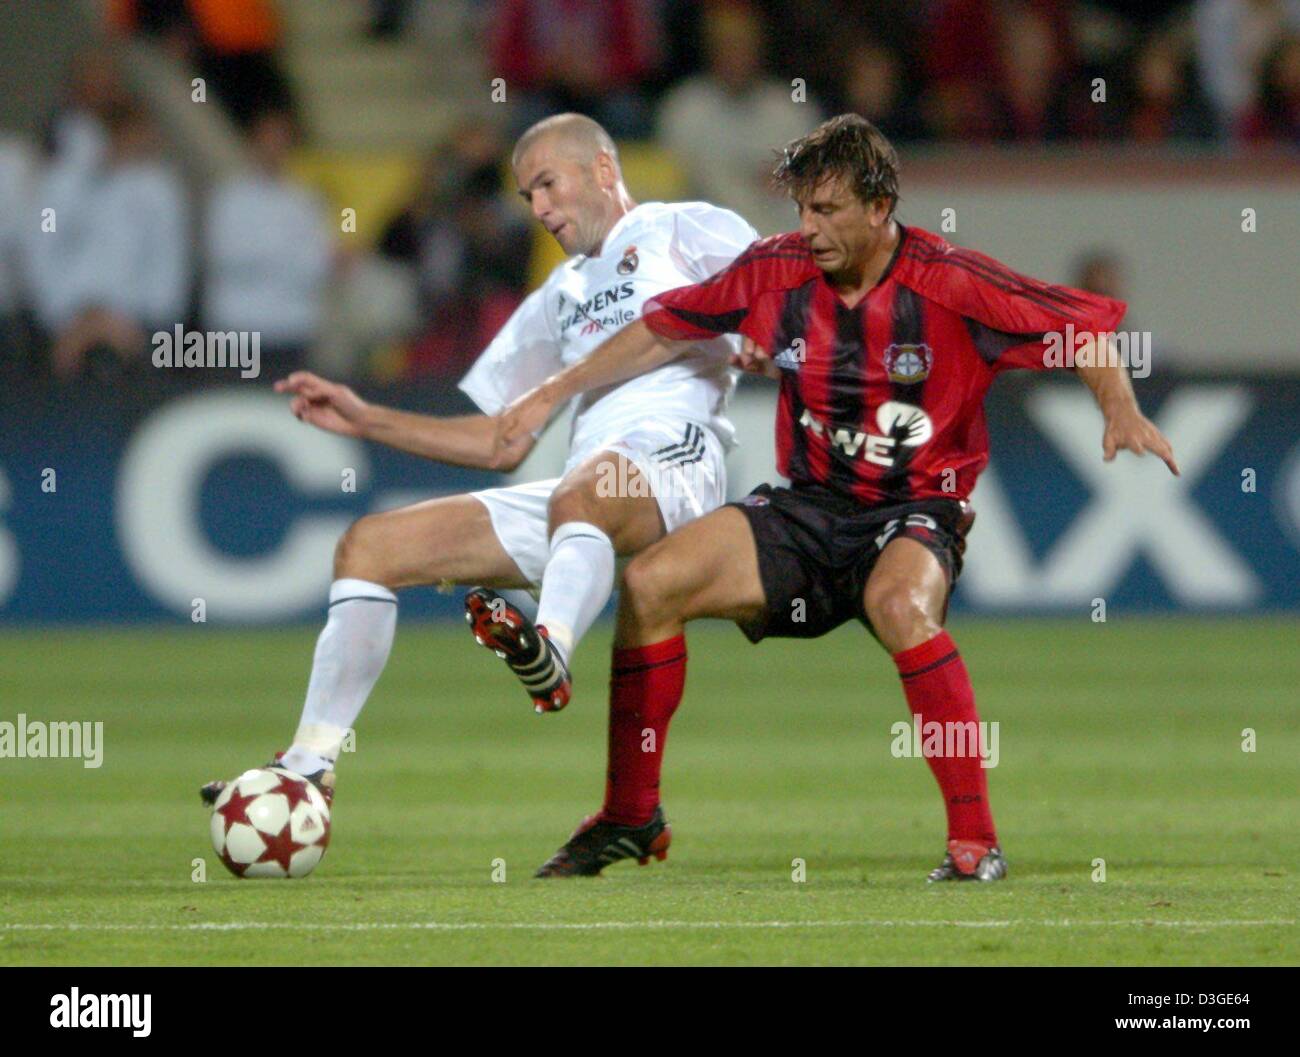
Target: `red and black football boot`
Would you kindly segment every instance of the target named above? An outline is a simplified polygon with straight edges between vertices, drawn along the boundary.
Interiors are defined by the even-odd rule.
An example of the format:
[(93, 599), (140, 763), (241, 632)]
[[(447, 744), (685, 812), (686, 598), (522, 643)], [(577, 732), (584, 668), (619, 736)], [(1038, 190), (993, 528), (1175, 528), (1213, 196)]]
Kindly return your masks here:
[(550, 640), (544, 627), (533, 623), (524, 613), (496, 592), (478, 586), (467, 593), (465, 604), (467, 622), (479, 644), (494, 651), (507, 665), (526, 690), (538, 713), (559, 711), (569, 702), (572, 690), (571, 680), (564, 658)]
[(991, 882), (1001, 880), (1007, 876), (1008, 865), (999, 848), (968, 840), (950, 840), (943, 863), (927, 875), (927, 883), (950, 881), (970, 881)]
[[(332, 805), (335, 783), (335, 772), (323, 768), (311, 774), (301, 776), (316, 786), (328, 805)], [(201, 787), (200, 794), (202, 802), (209, 807), (214, 805), (229, 782), (225, 780), (214, 780)], [(271, 761), (263, 766), (269, 768), (283, 768), (282, 759), (285, 752), (277, 752)]]
[(657, 807), (651, 820), (643, 826), (637, 827), (616, 824), (602, 820), (599, 814), (587, 817), (562, 848), (535, 872), (537, 878), (596, 876), (607, 866), (623, 859), (636, 858), (640, 865), (646, 865), (652, 857), (660, 861), (666, 859), (671, 840), (671, 827), (667, 824), (661, 807)]

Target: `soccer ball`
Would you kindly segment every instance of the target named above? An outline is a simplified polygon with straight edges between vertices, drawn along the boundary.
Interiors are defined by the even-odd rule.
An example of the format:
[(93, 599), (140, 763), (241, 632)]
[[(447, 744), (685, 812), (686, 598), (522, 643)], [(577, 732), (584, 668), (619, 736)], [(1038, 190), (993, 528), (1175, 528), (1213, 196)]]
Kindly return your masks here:
[(330, 809), (321, 792), (309, 780), (279, 767), (249, 770), (227, 785), (214, 804), (209, 827), (213, 846), (223, 863), (239, 878), (300, 878), (310, 874), (324, 854), (330, 835)]

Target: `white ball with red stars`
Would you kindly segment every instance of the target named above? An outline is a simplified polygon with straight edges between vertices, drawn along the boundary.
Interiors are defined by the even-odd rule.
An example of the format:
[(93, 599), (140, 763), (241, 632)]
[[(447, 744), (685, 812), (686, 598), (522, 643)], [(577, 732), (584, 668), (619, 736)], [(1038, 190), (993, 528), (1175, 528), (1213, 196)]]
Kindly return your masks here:
[(261, 768), (247, 771), (225, 787), (214, 805), (210, 825), (212, 845), (224, 864), (239, 878), (300, 878), (309, 875), (320, 860), (328, 844), (330, 832), (330, 807), (319, 789), (305, 778), (281, 768)]

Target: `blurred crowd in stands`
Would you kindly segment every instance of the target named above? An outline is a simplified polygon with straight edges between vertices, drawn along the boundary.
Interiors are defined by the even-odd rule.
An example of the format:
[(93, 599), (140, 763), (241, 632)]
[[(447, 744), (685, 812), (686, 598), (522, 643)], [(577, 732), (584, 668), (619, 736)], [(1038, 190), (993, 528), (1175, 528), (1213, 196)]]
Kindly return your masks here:
[[(503, 77), (512, 94), (500, 128), (467, 117), (430, 149), (409, 197), (364, 254), (349, 248), (324, 197), (291, 176), (290, 160), (306, 132), (282, 54), (284, 29), (273, 0), (110, 0), (112, 30), (145, 39), (206, 82), (245, 140), (247, 170), (198, 189), (181, 178), (148, 107), (130, 94), (107, 51), (77, 56), (62, 99), (52, 101), (42, 143), (0, 137), (0, 360), (58, 377), (127, 375), (148, 361), (149, 335), (175, 326), (261, 333), (264, 379), (309, 363), (328, 326), (332, 284), (363, 267), (387, 268), (410, 284), (409, 323), (388, 376), (459, 375), (526, 293), (532, 233), (528, 217), (510, 191), (505, 166), (513, 136), (546, 114), (572, 108), (596, 116), (619, 140), (650, 140), (676, 159), (692, 195), (736, 208), (765, 233), (788, 228), (793, 214), (767, 187), (773, 147), (804, 133), (826, 115), (851, 110), (866, 115), (900, 144), (1097, 142), (1198, 144), (1236, 150), (1266, 144), (1300, 148), (1300, 0), (460, 0), (489, 77)], [(357, 0), (378, 43), (411, 33), (434, 0)], [(1102, 256), (1085, 261), (1079, 282), (1113, 283), (1121, 265)], [(364, 375), (373, 359), (331, 364), (343, 374)]]
[[(619, 138), (659, 137), (688, 148), (699, 144), (697, 126), (707, 113), (710, 134), (762, 121), (756, 140), (771, 140), (773, 103), (789, 103), (793, 79), (801, 78), (821, 112), (859, 111), (899, 142), (1035, 142), (1065, 140), (1281, 140), (1300, 146), (1300, 3), (1295, 0), (851, 0), (718, 2), (669, 0), (498, 0), (485, 25), (491, 70), (529, 94), (529, 105), (516, 113), (517, 125), (557, 108), (580, 109), (599, 117)], [(1096, 79), (1104, 81), (1105, 96), (1095, 95)], [(418, 0), (397, 7), (418, 11)]]

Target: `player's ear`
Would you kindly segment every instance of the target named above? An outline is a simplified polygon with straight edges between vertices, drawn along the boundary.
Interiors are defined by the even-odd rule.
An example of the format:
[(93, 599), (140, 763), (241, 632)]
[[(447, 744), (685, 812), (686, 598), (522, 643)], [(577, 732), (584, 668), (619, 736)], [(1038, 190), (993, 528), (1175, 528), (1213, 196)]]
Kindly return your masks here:
[(598, 151), (595, 158), (597, 183), (602, 190), (610, 190), (617, 185), (619, 178), (617, 168), (610, 154), (605, 151)]

